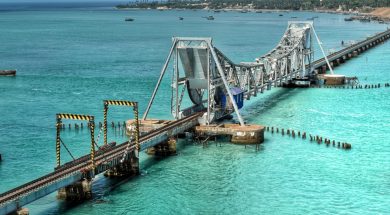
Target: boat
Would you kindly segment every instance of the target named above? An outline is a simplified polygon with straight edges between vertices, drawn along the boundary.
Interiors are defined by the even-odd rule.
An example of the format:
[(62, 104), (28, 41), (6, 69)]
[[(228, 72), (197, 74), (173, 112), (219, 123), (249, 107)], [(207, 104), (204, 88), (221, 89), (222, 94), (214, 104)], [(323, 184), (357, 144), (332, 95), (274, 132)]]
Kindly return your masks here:
[(248, 13), (250, 11), (246, 10), (241, 10), (240, 13)]
[(126, 18), (125, 21), (134, 21), (136, 19), (132, 18)]
[(353, 18), (349, 17), (350, 18), (344, 18), (344, 21), (353, 21)]
[(362, 22), (371, 22), (370, 18), (363, 18), (358, 21)]
[(214, 10), (214, 13), (220, 13), (222, 11), (218, 10)]
[(212, 20), (216, 19), (212, 16), (209, 16), (205, 18), (208, 20)]
[(16, 74), (16, 70), (0, 70), (0, 76), (15, 76)]
[(179, 20), (184, 20), (184, 18), (183, 17), (179, 17)]
[(291, 18), (295, 19), (299, 17), (296, 16), (292, 16)]
[(279, 14), (279, 16), (283, 16), (283, 14)]
[(262, 13), (262, 11), (261, 10), (257, 10), (256, 13)]

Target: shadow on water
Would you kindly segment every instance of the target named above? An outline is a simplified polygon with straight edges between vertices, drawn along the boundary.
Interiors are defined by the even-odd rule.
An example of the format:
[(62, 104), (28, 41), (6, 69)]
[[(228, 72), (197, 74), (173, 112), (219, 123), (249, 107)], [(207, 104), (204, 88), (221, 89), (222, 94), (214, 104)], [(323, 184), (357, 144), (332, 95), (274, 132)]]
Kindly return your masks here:
[(242, 115), (246, 120), (251, 121), (252, 118), (261, 114), (265, 114), (265, 113), (273, 108), (278, 105), (281, 101), (286, 100), (298, 94), (299, 93), (303, 92), (303, 90), (307, 90), (310, 88), (277, 88), (277, 91), (271, 92), (270, 91), (268, 95), (262, 95), (258, 97), (256, 97), (252, 102), (251, 101), (247, 107), (242, 110)]

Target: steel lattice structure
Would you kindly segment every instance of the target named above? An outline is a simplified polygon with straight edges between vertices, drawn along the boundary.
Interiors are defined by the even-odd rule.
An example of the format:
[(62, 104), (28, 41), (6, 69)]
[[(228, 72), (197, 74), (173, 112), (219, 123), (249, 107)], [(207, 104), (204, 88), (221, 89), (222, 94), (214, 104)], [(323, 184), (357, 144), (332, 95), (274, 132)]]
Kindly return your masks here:
[[(143, 118), (146, 119), (160, 85), (169, 65), (172, 65), (173, 69), (172, 79), (171, 112), (175, 119), (179, 119), (189, 115), (195, 112), (206, 111), (199, 123), (206, 124), (210, 124), (215, 120), (220, 119), (235, 112), (241, 125), (244, 125), (237, 103), (237, 95), (233, 95), (232, 90), (241, 89), (244, 97), (249, 100), (251, 96), (256, 96), (258, 92), (271, 89), (272, 86), (279, 86), (283, 84), (288, 84), (296, 80), (307, 79), (312, 71), (312, 64), (314, 56), (313, 47), (313, 33), (314, 31), (312, 22), (289, 22), (287, 29), (277, 46), (265, 55), (255, 59), (253, 62), (245, 63), (235, 63), (228, 58), (224, 53), (212, 45), (212, 38), (189, 38), (173, 37), (173, 44), (161, 74)], [(186, 92), (192, 102), (192, 106), (183, 108), (183, 98)]]

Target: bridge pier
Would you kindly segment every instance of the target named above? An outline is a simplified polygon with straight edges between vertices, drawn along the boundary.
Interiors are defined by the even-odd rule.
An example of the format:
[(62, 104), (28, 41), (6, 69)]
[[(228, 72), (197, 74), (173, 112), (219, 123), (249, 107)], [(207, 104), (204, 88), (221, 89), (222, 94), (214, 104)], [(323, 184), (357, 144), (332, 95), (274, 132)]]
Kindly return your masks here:
[(337, 67), (340, 63), (340, 59), (337, 59), (333, 61), (331, 65), (332, 65), (332, 69), (334, 67)]
[(158, 156), (160, 157), (164, 157), (172, 155), (176, 155), (176, 139), (175, 139), (171, 137), (169, 140), (156, 145), (157, 146), (152, 147), (147, 149), (147, 154), (152, 155)]
[(11, 213), (8, 214), (10, 215), (29, 215), (29, 211), (28, 208), (19, 208), (18, 210)]
[(321, 67), (319, 74), (325, 74), (327, 69), (327, 66), (325, 65)]
[(137, 155), (136, 157), (136, 153), (137, 152), (134, 151), (130, 152), (127, 158), (122, 162), (121, 162), (112, 168), (108, 170), (104, 173), (104, 176), (109, 177), (115, 177), (132, 176), (139, 175), (139, 159)]
[(62, 200), (73, 201), (82, 201), (87, 200), (92, 198), (92, 179), (83, 179), (83, 180), (67, 186), (58, 190), (58, 193), (57, 198)]

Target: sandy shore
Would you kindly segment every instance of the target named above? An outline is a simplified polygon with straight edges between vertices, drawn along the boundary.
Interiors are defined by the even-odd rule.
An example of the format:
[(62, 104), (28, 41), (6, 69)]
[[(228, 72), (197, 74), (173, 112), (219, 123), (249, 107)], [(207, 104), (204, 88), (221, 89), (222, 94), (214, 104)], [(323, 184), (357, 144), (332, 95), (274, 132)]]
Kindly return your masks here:
[(385, 7), (387, 8), (378, 8), (371, 12), (370, 14), (374, 16), (381, 17), (379, 18), (390, 20), (390, 7)]

